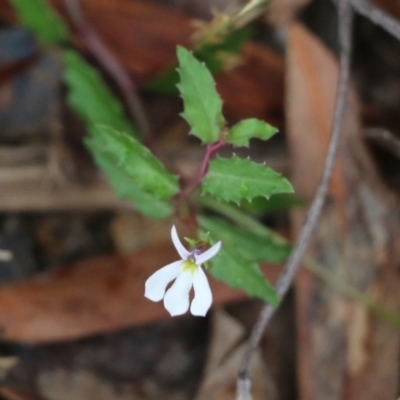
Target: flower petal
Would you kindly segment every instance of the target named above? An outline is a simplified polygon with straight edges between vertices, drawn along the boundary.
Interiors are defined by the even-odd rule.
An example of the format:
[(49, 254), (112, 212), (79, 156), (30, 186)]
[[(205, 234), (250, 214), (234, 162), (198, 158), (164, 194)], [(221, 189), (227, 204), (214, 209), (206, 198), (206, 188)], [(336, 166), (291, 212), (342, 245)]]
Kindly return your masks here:
[(214, 257), (219, 251), (221, 247), (221, 241), (220, 241), (215, 244), (209, 249), (203, 253), (197, 256), (195, 256), (196, 262), (196, 264), (200, 265), (204, 263)]
[(156, 302), (162, 300), (164, 296), (167, 285), (179, 275), (182, 266), (185, 261), (179, 260), (168, 265), (160, 269), (153, 274), (146, 280), (145, 287), (145, 297), (151, 300)]
[(199, 267), (194, 277), (193, 282), (194, 289), (195, 295), (190, 308), (192, 314), (196, 316), (205, 316), (210, 307), (212, 303), (212, 293), (205, 273), (202, 268)]
[(171, 231), (171, 235), (172, 241), (178, 253), (183, 260), (186, 260), (189, 256), (191, 254), (182, 244), (178, 236), (177, 231), (175, 226), (173, 224)]
[(193, 280), (193, 275), (190, 271), (185, 271), (180, 273), (173, 285), (168, 289), (165, 295), (164, 300), (164, 305), (168, 312), (173, 316), (180, 315), (186, 313), (189, 308), (189, 292), (192, 286)]

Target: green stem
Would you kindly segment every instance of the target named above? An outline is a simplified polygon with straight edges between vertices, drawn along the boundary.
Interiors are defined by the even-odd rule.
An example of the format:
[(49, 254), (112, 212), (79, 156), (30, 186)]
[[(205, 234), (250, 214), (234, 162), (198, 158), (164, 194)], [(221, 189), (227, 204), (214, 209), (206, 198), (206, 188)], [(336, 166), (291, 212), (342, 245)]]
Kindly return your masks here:
[(197, 204), (201, 206), (217, 212), (234, 222), (238, 225), (258, 235), (272, 237), (275, 242), (282, 244), (288, 244), (289, 242), (284, 238), (273, 230), (265, 226), (256, 220), (247, 215), (240, 211), (237, 207), (224, 203), (218, 201), (213, 198), (208, 196), (198, 197), (196, 200)]
[[(356, 301), (366, 307), (370, 312), (386, 321), (396, 328), (400, 330), (400, 316), (393, 312), (378, 304), (363, 293), (349, 284), (340, 279), (310, 257), (305, 257), (302, 264), (311, 272), (325, 283), (350, 299)], [(198, 197), (196, 201), (198, 205), (218, 213), (224, 216), (238, 225), (247, 230), (258, 235), (272, 237), (277, 243), (286, 244), (290, 244), (290, 242), (273, 230), (265, 226), (256, 220), (245, 214), (235, 207), (226, 203), (222, 203), (210, 197)]]

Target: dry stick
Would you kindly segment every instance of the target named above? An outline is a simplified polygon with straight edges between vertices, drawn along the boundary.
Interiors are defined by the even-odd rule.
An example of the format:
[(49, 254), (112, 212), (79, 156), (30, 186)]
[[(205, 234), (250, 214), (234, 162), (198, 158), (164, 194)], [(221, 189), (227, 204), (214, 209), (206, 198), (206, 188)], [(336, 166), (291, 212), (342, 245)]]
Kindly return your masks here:
[[(350, 72), (351, 41), (352, 21), (353, 13), (346, 0), (339, 0), (338, 5), (338, 30), (340, 49), (340, 64), (337, 95), (330, 141), (321, 180), (317, 189), (316, 194), (308, 212), (305, 223), (291, 254), (277, 281), (276, 289), (278, 295), (281, 300), (291, 285), (306, 250), (308, 246), (320, 215), (326, 197), (340, 138)], [(251, 400), (251, 390), (250, 367), (251, 359), (257, 348), (265, 328), (277, 309), (266, 303), (260, 313), (258, 320), (251, 333), (247, 349), (241, 363), (237, 384), (236, 400)]]
[(87, 21), (84, 16), (80, 6), (79, 0), (63, 0), (66, 6), (69, 14), (77, 28), (95, 57), (113, 78), (121, 89), (126, 100), (131, 116), (137, 123), (144, 136), (148, 138), (151, 137), (151, 128), (144, 108), (137, 93), (137, 89), (132, 80), (113, 55), (109, 51), (100, 38)]
[(376, 144), (383, 148), (398, 158), (400, 158), (400, 138), (396, 137), (393, 133), (386, 129), (382, 128), (370, 128), (366, 129), (364, 133), (366, 138), (372, 141)]
[(354, 10), (358, 13), (371, 20), (371, 21), (385, 30), (393, 36), (400, 41), (400, 25), (399, 21), (392, 17), (387, 13), (369, 2), (365, 0), (349, 0)]

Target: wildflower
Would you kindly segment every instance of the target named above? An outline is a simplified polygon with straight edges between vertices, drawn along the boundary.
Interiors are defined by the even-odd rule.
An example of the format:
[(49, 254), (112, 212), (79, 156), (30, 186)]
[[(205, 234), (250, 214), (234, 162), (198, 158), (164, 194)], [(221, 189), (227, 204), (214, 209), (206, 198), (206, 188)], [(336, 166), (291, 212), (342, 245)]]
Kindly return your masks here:
[[(200, 316), (205, 316), (212, 303), (212, 295), (206, 275), (201, 266), (201, 265), (209, 260), (219, 252), (221, 245), (220, 241), (204, 252), (197, 247), (190, 251), (183, 246), (178, 236), (175, 226), (173, 226), (171, 232), (171, 238), (176, 249), (182, 260), (174, 262), (163, 267), (148, 278), (145, 284), (145, 297), (156, 302), (160, 301), (164, 298), (164, 305), (168, 312), (173, 316), (184, 314), (189, 308), (189, 293), (192, 287), (194, 288), (194, 297), (191, 303), (190, 310), (193, 315)], [(175, 281), (170, 288), (166, 291), (166, 286), (175, 279)]]

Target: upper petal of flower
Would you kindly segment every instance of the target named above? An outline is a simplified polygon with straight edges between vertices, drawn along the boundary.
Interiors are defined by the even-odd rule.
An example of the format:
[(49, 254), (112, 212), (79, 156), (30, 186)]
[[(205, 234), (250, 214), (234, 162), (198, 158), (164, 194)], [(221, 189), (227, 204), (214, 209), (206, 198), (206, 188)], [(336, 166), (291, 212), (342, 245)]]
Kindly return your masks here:
[(196, 262), (196, 264), (200, 265), (204, 263), (214, 257), (219, 251), (221, 247), (221, 241), (220, 241), (215, 244), (209, 249), (203, 253), (197, 256), (195, 256)]
[(193, 274), (189, 271), (185, 271), (180, 273), (176, 280), (173, 284), (167, 291), (164, 298), (164, 305), (168, 312), (173, 316), (180, 315), (186, 313), (189, 307), (189, 292), (192, 286), (193, 280)]
[(178, 236), (177, 231), (175, 226), (173, 224), (171, 231), (171, 235), (172, 241), (178, 253), (182, 259), (186, 260), (189, 256), (191, 254), (182, 244)]
[(199, 267), (195, 275), (194, 274), (193, 284), (195, 295), (192, 301), (190, 310), (193, 315), (198, 316), (205, 316), (210, 307), (212, 303), (212, 293), (205, 273), (201, 267)]
[(182, 266), (185, 261), (179, 260), (168, 265), (160, 269), (153, 274), (146, 280), (145, 287), (145, 297), (151, 300), (156, 302), (162, 300), (164, 296), (167, 285), (179, 275)]

